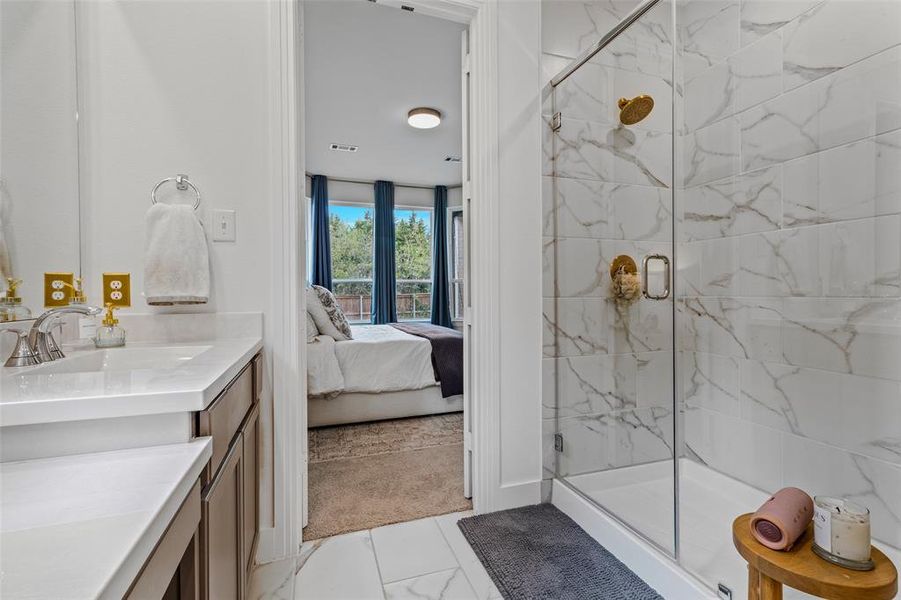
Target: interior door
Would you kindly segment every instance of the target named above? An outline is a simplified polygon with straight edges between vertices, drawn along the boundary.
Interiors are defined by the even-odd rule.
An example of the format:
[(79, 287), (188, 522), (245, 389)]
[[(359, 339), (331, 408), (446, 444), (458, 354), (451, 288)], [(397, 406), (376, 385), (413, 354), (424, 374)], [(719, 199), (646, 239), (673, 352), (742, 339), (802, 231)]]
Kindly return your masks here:
[(470, 318), (471, 312), (470, 269), (469, 227), (471, 183), (469, 156), (470, 64), (469, 41), (469, 30), (464, 30), (462, 34), (461, 47), (462, 139), (462, 165), (463, 231), (463, 307), (464, 363), (464, 392), (463, 396), (464, 418), (464, 496), (472, 499), (472, 413), (470, 405), (471, 394), (470, 389), (470, 364), (471, 322)]

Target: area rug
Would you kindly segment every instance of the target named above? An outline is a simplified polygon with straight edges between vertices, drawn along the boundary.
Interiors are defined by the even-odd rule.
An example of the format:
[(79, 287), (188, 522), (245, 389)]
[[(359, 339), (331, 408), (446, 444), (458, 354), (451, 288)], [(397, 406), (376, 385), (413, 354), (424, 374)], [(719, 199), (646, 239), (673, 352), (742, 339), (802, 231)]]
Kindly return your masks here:
[(508, 600), (544, 599), (567, 600), (663, 600), (661, 596), (601, 545), (592, 538), (571, 519), (551, 504), (541, 504), (460, 519), (458, 525), (504, 598)]
[(303, 531), (304, 541), (432, 516), (471, 509), (471, 502), (463, 496), (462, 414), (452, 414), (314, 429), (310, 431), (309, 497), (310, 515), (308, 526)]
[(463, 443), (463, 416), (462, 412), (389, 420), (358, 424), (314, 428), (309, 430), (309, 455), (311, 463), (338, 459), (370, 456), (424, 448)]

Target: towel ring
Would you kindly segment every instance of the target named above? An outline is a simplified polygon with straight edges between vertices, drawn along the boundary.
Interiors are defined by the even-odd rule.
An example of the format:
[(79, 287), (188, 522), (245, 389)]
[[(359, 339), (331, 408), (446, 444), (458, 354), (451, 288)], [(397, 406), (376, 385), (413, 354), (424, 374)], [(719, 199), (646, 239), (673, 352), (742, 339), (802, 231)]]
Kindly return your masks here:
[(155, 195), (159, 188), (166, 183), (174, 181), (178, 190), (185, 191), (190, 188), (195, 193), (195, 201), (193, 205), (193, 210), (197, 210), (201, 202), (201, 193), (197, 187), (191, 182), (189, 180), (188, 175), (180, 174), (176, 176), (163, 179), (155, 185), (151, 192), (151, 198), (152, 204), (157, 204), (158, 202)]

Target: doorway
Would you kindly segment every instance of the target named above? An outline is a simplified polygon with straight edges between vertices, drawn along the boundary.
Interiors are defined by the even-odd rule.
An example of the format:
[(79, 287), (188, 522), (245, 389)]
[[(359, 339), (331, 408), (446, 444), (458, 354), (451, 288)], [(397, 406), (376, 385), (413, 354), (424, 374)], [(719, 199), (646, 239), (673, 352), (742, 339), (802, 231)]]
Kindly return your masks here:
[[(339, 53), (333, 47), (324, 49), (330, 67), (310, 65), (323, 57), (317, 34), (326, 34), (330, 42), (350, 51), (353, 39), (340, 42), (341, 34), (360, 41), (364, 32), (348, 32), (356, 17), (347, 13), (327, 24), (315, 1), (304, 4), (305, 105), (307, 114), (317, 114), (316, 122), (307, 121), (304, 130), (307, 211), (307, 260), (303, 261), (304, 279), (313, 284), (316, 267), (317, 207), (313, 179), (326, 180), (333, 297), (353, 333), (350, 340), (338, 340), (325, 352), (317, 340), (307, 339), (306, 359), (310, 402), (302, 398), (300, 440), (303, 469), (301, 514), (308, 529), (302, 533), (305, 540), (469, 507), (472, 485), (471, 413), (468, 409), (469, 363), (467, 306), (471, 305), (468, 281), (469, 192), (466, 171), (466, 127), (468, 92), (467, 25), (402, 8), (364, 3), (322, 3), (328, 10), (370, 12), (362, 18), (371, 30), (374, 18), (385, 18), (381, 31), (400, 18), (407, 27), (415, 17), (429, 26), (444, 27), (454, 33), (455, 105), (442, 113), (440, 127), (457, 129), (458, 145), (443, 154), (440, 167), (426, 173), (414, 169), (391, 171), (390, 152), (380, 152), (377, 161), (369, 160), (382, 143), (415, 146), (407, 134), (420, 134), (396, 117), (407, 117), (400, 109), (382, 111), (392, 100), (375, 98), (372, 78), (378, 54), (369, 43), (368, 73), (353, 76), (360, 86), (369, 83), (370, 119), (348, 133), (320, 134), (316, 125), (332, 122), (320, 98), (310, 96), (326, 89), (330, 109), (337, 109), (336, 89), (342, 78)], [(377, 381), (393, 369), (388, 353), (367, 354), (348, 349), (358, 341), (374, 344), (373, 336), (387, 336), (397, 344), (409, 325), (430, 318), (434, 305), (436, 247), (444, 248), (449, 324), (463, 339), (461, 362), (463, 394), (449, 396), (432, 393), (413, 377), (395, 386)], [(380, 252), (377, 244), (379, 211), (377, 182), (392, 182), (395, 275), (393, 327), (374, 316), (379, 295), (375, 265)], [(310, 369), (336, 348), (337, 370), (364, 368), (344, 373), (346, 386), (321, 387)], [(446, 499), (448, 481), (441, 475), (458, 477), (461, 503), (435, 502)], [(384, 113), (396, 133), (362, 131)], [(427, 247), (431, 249), (432, 272), (417, 271)], [(446, 201), (439, 205), (437, 187), (425, 182), (431, 177), (445, 189)], [(427, 151), (413, 147), (396, 151), (402, 162), (408, 149), (421, 156)], [(444, 384), (436, 362), (433, 366), (436, 388)], [(437, 33), (423, 32), (433, 47)], [(442, 471), (434, 466), (453, 462), (453, 467)], [(425, 337), (418, 340), (419, 346), (436, 343)], [(404, 87), (395, 77), (388, 88)], [(449, 461), (448, 447), (456, 447), (454, 459)], [(404, 376), (416, 375), (416, 369), (403, 369)], [(456, 168), (456, 178), (448, 180), (446, 174)], [(355, 514), (375, 519), (347, 519)], [(317, 302), (305, 291), (306, 302)], [(363, 496), (370, 483), (370, 500)], [(418, 109), (411, 96), (407, 103)], [(325, 82), (316, 80), (325, 71)], [(402, 67), (397, 72), (416, 72)]]

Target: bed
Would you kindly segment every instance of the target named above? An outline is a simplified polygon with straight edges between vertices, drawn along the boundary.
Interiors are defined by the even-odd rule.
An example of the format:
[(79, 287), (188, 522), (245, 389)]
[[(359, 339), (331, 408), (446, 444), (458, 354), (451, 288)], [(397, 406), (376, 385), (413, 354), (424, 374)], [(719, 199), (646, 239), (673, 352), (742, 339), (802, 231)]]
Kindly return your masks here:
[[(319, 336), (308, 344), (308, 425), (312, 427), (454, 412), (463, 409), (463, 398), (456, 388), (448, 388), (448, 381), (444, 382), (444, 391), (433, 360), (433, 340), (400, 330), (390, 325), (352, 325), (353, 340), (337, 341), (328, 336)], [(403, 326), (411, 331), (417, 331), (416, 326)], [(462, 370), (462, 351), (458, 360)]]

